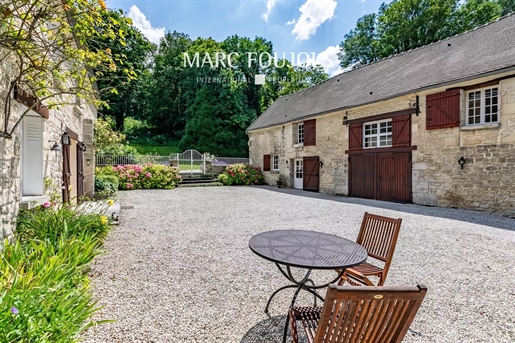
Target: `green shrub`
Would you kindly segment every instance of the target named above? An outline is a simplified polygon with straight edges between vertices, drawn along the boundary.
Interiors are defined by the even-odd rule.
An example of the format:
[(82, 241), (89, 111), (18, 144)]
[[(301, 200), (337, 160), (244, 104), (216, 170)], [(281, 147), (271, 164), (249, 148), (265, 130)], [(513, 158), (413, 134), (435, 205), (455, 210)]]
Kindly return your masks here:
[(105, 216), (80, 212), (76, 212), (68, 206), (50, 206), (23, 212), (18, 220), (14, 243), (5, 240), (0, 259), (0, 336), (3, 342), (54, 342), (59, 343), (78, 342), (78, 335), (90, 326), (105, 322), (92, 322), (91, 317), (98, 309), (88, 290), (89, 281), (83, 269), (101, 252), (100, 247), (110, 227)]
[(93, 234), (96, 239), (102, 241), (105, 239), (110, 228), (107, 218), (104, 216), (74, 210), (66, 205), (61, 205), (48, 208), (37, 208), (33, 210), (21, 212), (17, 222), (16, 237), (22, 242), (28, 242), (33, 240), (37, 240), (41, 241), (48, 240), (52, 245), (56, 245), (62, 235), (66, 238), (74, 236), (79, 236), (85, 232)]
[(264, 184), (264, 178), (259, 167), (254, 167), (250, 165), (244, 164), (234, 164), (226, 167), (224, 173), (219, 175), (218, 179), (222, 184), (227, 185), (249, 185)]
[(182, 180), (178, 168), (157, 164), (147, 164), (142, 166), (138, 165), (125, 165), (101, 167), (97, 167), (97, 175), (114, 175), (118, 177), (119, 181), (119, 189), (122, 190), (145, 189), (173, 189)]
[(95, 192), (104, 192), (110, 194), (114, 193), (118, 190), (119, 184), (119, 180), (117, 179), (119, 178), (114, 175), (96, 175), (95, 178)]

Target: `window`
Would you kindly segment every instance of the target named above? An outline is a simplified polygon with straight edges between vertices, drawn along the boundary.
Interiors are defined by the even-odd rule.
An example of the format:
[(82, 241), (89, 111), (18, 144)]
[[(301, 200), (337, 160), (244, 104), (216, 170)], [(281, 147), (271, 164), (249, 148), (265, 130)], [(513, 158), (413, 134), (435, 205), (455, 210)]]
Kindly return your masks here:
[(272, 158), (272, 170), (276, 170), (275, 171), (279, 170), (279, 156), (277, 155), (273, 155)]
[(298, 134), (298, 138), (297, 143), (299, 144), (304, 142), (304, 124), (302, 123), (300, 124), (298, 124), (298, 131), (297, 129)]
[(392, 147), (392, 123), (391, 119), (390, 119), (380, 121), (364, 123), (363, 126), (363, 148)]
[(466, 103), (467, 125), (481, 124), (494, 123), (498, 122), (499, 106), (498, 88), (498, 87), (488, 88), (466, 92)]

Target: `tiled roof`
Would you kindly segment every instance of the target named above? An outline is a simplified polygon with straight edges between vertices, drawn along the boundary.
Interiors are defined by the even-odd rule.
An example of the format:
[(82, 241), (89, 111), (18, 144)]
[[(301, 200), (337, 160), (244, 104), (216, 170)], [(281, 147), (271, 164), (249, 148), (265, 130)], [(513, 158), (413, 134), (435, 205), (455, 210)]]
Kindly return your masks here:
[(462, 34), (381, 60), (334, 77), (320, 84), (295, 93), (280, 97), (248, 127), (248, 131), (282, 124), (334, 111), (376, 102), (426, 89), (459, 81), (476, 78), (486, 74), (498, 72), (515, 67), (515, 14), (506, 16), (488, 24)]

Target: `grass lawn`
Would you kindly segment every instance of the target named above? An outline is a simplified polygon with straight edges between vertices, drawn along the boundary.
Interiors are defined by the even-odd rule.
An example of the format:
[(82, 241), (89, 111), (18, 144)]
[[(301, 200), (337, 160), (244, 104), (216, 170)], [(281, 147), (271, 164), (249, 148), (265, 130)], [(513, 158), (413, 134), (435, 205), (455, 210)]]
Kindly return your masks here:
[(195, 162), (192, 166), (190, 163), (184, 164), (180, 163), (182, 164), (179, 164), (179, 169), (184, 171), (188, 170), (199, 170), (201, 169), (199, 164), (195, 164)]
[(162, 156), (167, 156), (173, 153), (182, 153), (178, 146), (157, 145), (152, 146), (148, 145), (132, 144), (129, 145), (132, 146), (136, 148), (138, 152), (139, 153), (144, 155), (147, 154), (156, 154)]

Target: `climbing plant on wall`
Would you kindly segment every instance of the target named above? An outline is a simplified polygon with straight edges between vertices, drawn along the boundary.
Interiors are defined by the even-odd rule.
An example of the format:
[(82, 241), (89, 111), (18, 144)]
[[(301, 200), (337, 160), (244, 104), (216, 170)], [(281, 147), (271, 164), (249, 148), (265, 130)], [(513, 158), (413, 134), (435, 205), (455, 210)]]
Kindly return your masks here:
[[(25, 113), (16, 114), (16, 118), (11, 118), (11, 101), (12, 97), (36, 99), (28, 102), (29, 106), (25, 112), (64, 105), (81, 103), (81, 98), (99, 106), (102, 102), (93, 84), (102, 79), (107, 72), (121, 68), (124, 77), (130, 79), (135, 77), (135, 71), (123, 66), (125, 58), (122, 54), (115, 54), (108, 48), (89, 48), (94, 40), (115, 39), (124, 45), (124, 31), (120, 29), (118, 20), (131, 20), (124, 17), (105, 16), (107, 9), (104, 0), (12, 0), (0, 3), (0, 63), (4, 63), (12, 76), (3, 103), (4, 117), (0, 125), (0, 137), (10, 137)], [(114, 87), (104, 87), (103, 91), (116, 92)]]

